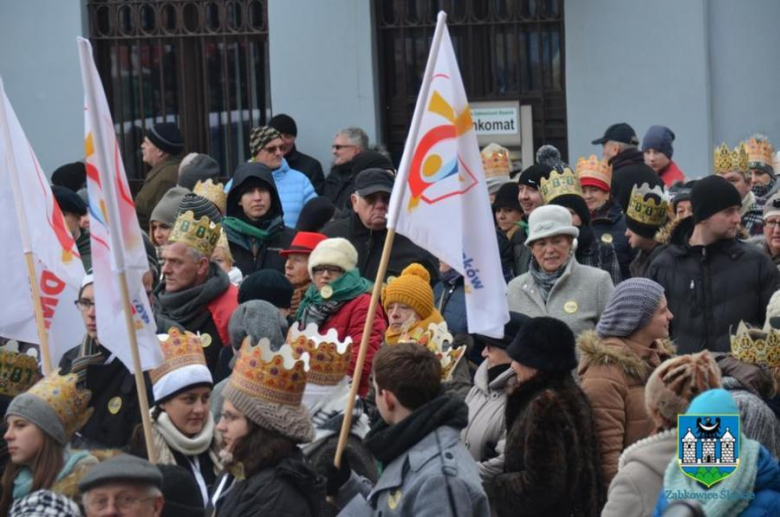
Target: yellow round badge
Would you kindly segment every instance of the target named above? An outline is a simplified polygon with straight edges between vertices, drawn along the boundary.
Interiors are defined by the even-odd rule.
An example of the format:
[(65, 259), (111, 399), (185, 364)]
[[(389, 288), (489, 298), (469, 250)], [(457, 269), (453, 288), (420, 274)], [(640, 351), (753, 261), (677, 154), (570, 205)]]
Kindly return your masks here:
[(212, 343), (212, 338), (209, 334), (205, 333), (199, 335), (200, 339), (203, 348), (209, 347)]
[(568, 314), (573, 314), (577, 312), (578, 310), (578, 306), (577, 302), (572, 300), (573, 301), (569, 301), (564, 304), (564, 311)]
[(601, 237), (601, 241), (607, 244), (609, 244), (613, 243), (614, 238), (612, 234), (608, 233), (604, 233)]
[(108, 409), (111, 414), (116, 415), (120, 410), (122, 406), (122, 400), (120, 396), (115, 396), (109, 400), (108, 405)]
[(332, 297), (333, 293), (333, 289), (330, 285), (326, 285), (321, 289), (320, 294), (323, 299), (328, 299)]

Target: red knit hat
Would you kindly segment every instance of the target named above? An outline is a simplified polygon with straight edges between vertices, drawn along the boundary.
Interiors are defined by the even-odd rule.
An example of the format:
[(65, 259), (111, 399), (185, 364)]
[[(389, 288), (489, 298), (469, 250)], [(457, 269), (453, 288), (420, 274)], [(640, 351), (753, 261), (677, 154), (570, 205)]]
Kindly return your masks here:
[(303, 254), (310, 254), (319, 243), (328, 238), (324, 235), (319, 233), (309, 232), (298, 232), (292, 241), (289, 249), (280, 251), (279, 254), (286, 257), (287, 256), (294, 253)]

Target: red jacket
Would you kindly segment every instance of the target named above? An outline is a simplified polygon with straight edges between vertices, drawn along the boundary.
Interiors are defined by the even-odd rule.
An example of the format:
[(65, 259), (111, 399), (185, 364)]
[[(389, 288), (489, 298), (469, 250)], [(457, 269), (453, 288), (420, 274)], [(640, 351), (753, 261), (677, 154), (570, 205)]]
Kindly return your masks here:
[(685, 182), (686, 178), (683, 172), (682, 172), (674, 161), (670, 161), (669, 165), (663, 170), (659, 174), (660, 178), (664, 183), (667, 188), (679, 182)]
[(230, 338), (228, 328), (229, 321), (232, 314), (238, 306), (238, 289), (231, 283), (227, 290), (220, 296), (211, 301), (207, 306), (216, 327), (218, 331), (220, 340), (225, 347), (230, 345)]
[[(340, 340), (344, 340), (348, 335), (353, 340), (352, 357), (348, 373), (352, 377), (359, 352), (359, 348), (371, 298), (371, 294), (362, 294), (344, 305), (326, 321), (322, 325), (319, 330), (322, 335), (331, 329), (336, 329)], [(369, 393), (369, 379), (372, 369), (373, 356), (379, 349), (382, 344), (387, 325), (381, 305), (377, 304), (376, 312), (369, 340), (358, 392), (359, 396), (364, 397)]]

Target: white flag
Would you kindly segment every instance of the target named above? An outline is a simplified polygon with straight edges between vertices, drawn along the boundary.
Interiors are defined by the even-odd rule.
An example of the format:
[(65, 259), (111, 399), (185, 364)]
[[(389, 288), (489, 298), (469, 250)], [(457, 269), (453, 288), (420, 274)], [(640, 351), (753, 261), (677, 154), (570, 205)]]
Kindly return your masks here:
[(391, 200), (387, 227), (395, 229), (448, 264), (464, 276), (469, 332), (502, 337), (504, 324), (509, 320), (506, 296), (506, 283), (503, 277), (494, 223), (477, 140), (465, 91), (443, 13), (440, 13), (428, 62)]
[(75, 241), (67, 227), (62, 213), (53, 195), (47, 179), (29, 143), (0, 81), (0, 172), (0, 234), (2, 238), (0, 249), (0, 270), (5, 272), (2, 288), (4, 305), (0, 315), (0, 335), (26, 342), (40, 344), (33, 309), (32, 296), (24, 254), (32, 253), (41, 300), (52, 365), (55, 370), (62, 354), (82, 341), (86, 329), (75, 303), (78, 291), (85, 274)]
[(126, 177), (112, 120), (103, 88), (92, 57), (91, 45), (86, 39), (78, 38), (79, 54), (85, 93), (85, 149), (86, 153), (92, 256), (98, 337), (101, 344), (116, 354), (130, 371), (134, 371), (119, 273), (124, 272), (131, 305), (132, 319), (138, 342), (142, 371), (159, 366), (163, 359), (160, 345), (155, 333), (156, 327), (142, 280), (143, 274), (149, 270), (147, 258), (131, 194)]

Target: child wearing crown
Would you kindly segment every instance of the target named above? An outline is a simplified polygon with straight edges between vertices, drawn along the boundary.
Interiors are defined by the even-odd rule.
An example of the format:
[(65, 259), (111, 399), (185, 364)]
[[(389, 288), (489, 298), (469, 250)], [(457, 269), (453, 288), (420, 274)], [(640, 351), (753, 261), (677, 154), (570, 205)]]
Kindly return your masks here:
[(39, 381), (25, 392), (15, 397), (5, 413), (7, 427), (3, 437), (7, 443), (10, 460), (0, 481), (2, 496), (0, 500), (0, 515), (7, 515), (13, 501), (41, 489), (50, 490), (72, 498), (78, 501), (79, 494), (77, 488), (78, 482), (98, 460), (88, 452), (71, 450), (68, 445), (74, 434), (92, 414), (88, 407), (91, 393), (77, 388), (77, 375), (73, 374), (63, 376), (53, 373)]
[[(154, 405), (151, 409), (153, 447), (156, 451), (157, 463), (163, 465), (179, 465), (192, 474), (200, 490), (202, 505), (205, 509), (211, 489), (222, 466), (219, 454), (219, 446), (216, 438), (215, 423), (209, 408), (209, 400), (213, 387), (212, 375), (206, 365), (202, 342), (197, 335), (171, 328), (166, 336), (161, 336), (161, 345), (165, 361), (150, 373), (153, 385)], [(146, 458), (146, 449), (142, 425), (137, 425), (130, 446), (130, 453)]]

